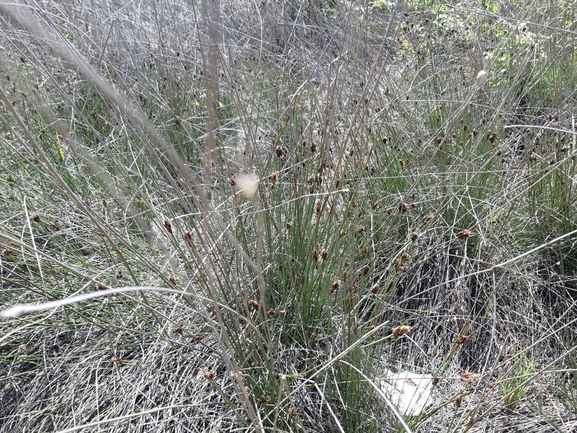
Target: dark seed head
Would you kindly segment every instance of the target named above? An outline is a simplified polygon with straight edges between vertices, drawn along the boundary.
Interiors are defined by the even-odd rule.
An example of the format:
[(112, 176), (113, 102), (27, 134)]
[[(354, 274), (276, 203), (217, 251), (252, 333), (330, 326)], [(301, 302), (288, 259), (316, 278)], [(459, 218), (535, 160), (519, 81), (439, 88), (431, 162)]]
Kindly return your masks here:
[(465, 229), (465, 230), (460, 231), (457, 235), (459, 239), (467, 239), (472, 235), (471, 231)]
[(333, 283), (331, 286), (331, 293), (334, 293), (340, 286), (340, 281), (338, 280), (334, 282)]
[(172, 233), (172, 227), (170, 221), (166, 220), (164, 222), (164, 226), (166, 230), (170, 233)]

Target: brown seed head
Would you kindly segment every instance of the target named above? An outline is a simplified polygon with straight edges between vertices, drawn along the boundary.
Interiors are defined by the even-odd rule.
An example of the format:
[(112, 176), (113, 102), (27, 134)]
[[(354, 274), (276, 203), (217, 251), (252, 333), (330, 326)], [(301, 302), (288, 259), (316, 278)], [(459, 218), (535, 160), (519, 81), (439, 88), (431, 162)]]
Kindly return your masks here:
[(465, 229), (465, 230), (460, 231), (457, 235), (459, 239), (463, 239), (464, 240), (469, 238), (472, 234), (473, 233), (469, 230)]
[(164, 222), (164, 226), (166, 230), (170, 233), (172, 233), (172, 227), (170, 221), (166, 220)]
[(331, 293), (334, 293), (340, 286), (340, 280), (338, 280), (334, 282), (333, 283), (331, 286)]
[(231, 371), (230, 373), (230, 377), (233, 379), (238, 379), (242, 377), (242, 372), (240, 371)]
[(477, 374), (470, 373), (466, 373), (461, 376), (460, 380), (467, 383), (472, 383), (476, 381), (477, 379)]
[(183, 234), (183, 237), (186, 243), (187, 243), (189, 247), (196, 249), (196, 246), (192, 239), (191, 233), (189, 231), (185, 231)]
[(410, 331), (411, 327), (407, 325), (401, 325), (395, 328), (394, 328), (392, 332), (393, 336), (397, 338), (405, 334)]
[(313, 250), (311, 253), (311, 255), (316, 263), (319, 259), (318, 254), (316, 250)]
[(408, 253), (404, 252), (403, 252), (401, 256), (397, 261), (395, 265), (395, 267), (396, 271), (397, 271), (401, 270), (403, 266), (406, 262), (409, 257)]
[(430, 214), (428, 214), (422, 218), (422, 222), (425, 223), (427, 223), (431, 221), (435, 218), (434, 215)]

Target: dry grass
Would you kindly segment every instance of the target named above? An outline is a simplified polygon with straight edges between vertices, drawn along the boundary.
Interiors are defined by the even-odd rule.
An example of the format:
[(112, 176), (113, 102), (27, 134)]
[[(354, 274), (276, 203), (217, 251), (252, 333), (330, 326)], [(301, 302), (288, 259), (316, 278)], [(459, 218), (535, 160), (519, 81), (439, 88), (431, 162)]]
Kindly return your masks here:
[[(0, 166), (0, 303), (5, 306), (66, 300), (64, 305), (2, 320), (0, 340), (0, 431), (124, 432), (295, 431), (573, 431), (576, 427), (574, 300), (576, 284), (575, 225), (574, 25), (575, 3), (543, 4), (403, 2), (192, 2), (115, 4), (109, 3), (0, 4)], [(429, 374), (438, 379), (430, 406), (419, 417), (399, 417), (371, 386), (390, 368)], [(479, 70), (487, 70), (489, 81), (481, 84), (476, 81)]]

